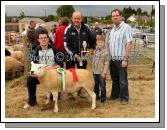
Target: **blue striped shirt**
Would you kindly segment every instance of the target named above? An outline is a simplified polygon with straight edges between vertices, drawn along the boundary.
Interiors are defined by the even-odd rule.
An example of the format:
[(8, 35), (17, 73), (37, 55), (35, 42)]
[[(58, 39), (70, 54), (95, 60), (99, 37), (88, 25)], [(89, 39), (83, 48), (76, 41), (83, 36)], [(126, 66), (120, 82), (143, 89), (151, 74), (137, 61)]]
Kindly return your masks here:
[(111, 57), (111, 59), (116, 60), (121, 60), (125, 58), (125, 48), (127, 44), (127, 43), (132, 41), (132, 30), (130, 26), (122, 21), (118, 27), (116, 29), (116, 26), (113, 27), (110, 34), (109, 39), (109, 50)]

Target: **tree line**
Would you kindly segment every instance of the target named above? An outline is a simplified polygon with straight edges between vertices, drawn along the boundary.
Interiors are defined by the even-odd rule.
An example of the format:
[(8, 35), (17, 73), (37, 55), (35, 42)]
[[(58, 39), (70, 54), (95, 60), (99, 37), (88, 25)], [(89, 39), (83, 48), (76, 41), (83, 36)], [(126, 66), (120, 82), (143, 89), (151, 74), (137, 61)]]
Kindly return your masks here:
[[(58, 8), (57, 9), (55, 13), (56, 14), (58, 15), (53, 15), (51, 14), (47, 16), (35, 16), (37, 18), (37, 17), (40, 18), (46, 22), (52, 21), (56, 21), (60, 18), (65, 16), (69, 18), (70, 19), (72, 15), (72, 14), (75, 10), (73, 6), (71, 5), (63, 5)], [(142, 11), (142, 9), (141, 8), (133, 9), (129, 6), (128, 8), (123, 8), (122, 12), (122, 16), (126, 18), (125, 19), (129, 18), (132, 14), (143, 16), (145, 15), (146, 16), (151, 16), (151, 17), (155, 15), (155, 10), (152, 5), (152, 9), (150, 14), (146, 11)], [(24, 12), (22, 10), (20, 14), (18, 15), (20, 16), (7, 16), (7, 13), (5, 16), (5, 21), (8, 22), (12, 22), (13, 18), (14, 18), (15, 22), (17, 22), (21, 19), (27, 17), (32, 17), (30, 18), (35, 17), (33, 16), (26, 16)], [(111, 14), (104, 17), (102, 17), (101, 21), (106, 21), (104, 20), (111, 22), (111, 15)], [(89, 17), (85, 16), (84, 21), (87, 22), (88, 22), (88, 20), (92, 21), (96, 20), (93, 16)]]

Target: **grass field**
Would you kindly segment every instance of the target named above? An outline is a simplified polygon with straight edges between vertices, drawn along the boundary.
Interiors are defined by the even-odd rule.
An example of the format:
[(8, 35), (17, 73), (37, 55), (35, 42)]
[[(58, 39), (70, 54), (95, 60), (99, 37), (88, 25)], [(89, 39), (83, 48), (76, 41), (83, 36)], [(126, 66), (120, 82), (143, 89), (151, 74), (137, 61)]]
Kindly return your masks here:
[[(58, 101), (59, 113), (53, 113), (53, 103), (48, 105), (44, 105), (46, 98), (46, 92), (38, 86), (37, 91), (37, 98), (38, 106), (28, 109), (23, 109), (23, 107), (27, 101), (26, 75), (13, 80), (5, 82), (5, 114), (6, 118), (22, 118), (26, 117), (37, 118), (95, 118), (99, 117), (104, 118), (154, 118), (155, 114), (155, 76), (151, 72), (152, 68), (148, 65), (149, 66), (133, 66), (129, 67), (128, 71), (129, 85), (129, 89), (130, 99), (128, 104), (122, 104), (118, 101), (113, 101), (109, 99), (111, 92), (111, 83), (112, 85), (109, 72), (106, 79), (107, 83), (107, 94), (108, 100), (104, 103), (99, 102), (101, 101), (97, 101), (97, 107), (95, 110), (91, 110), (91, 102), (85, 98), (81, 98), (77, 97), (73, 100), (69, 99), (67, 95), (63, 93), (61, 96), (61, 100)], [(143, 60), (130, 61), (130, 65), (137, 64), (150, 64), (154, 61), (151, 59), (143, 58)]]

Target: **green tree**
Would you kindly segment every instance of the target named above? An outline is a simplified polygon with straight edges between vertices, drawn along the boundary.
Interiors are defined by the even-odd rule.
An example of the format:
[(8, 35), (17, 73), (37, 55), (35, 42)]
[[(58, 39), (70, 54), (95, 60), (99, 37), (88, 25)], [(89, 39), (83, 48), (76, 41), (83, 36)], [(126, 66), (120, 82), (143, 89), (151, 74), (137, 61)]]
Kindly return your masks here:
[(154, 16), (155, 16), (155, 10), (152, 4), (152, 8), (151, 15)]
[(84, 24), (85, 23), (88, 23), (86, 15), (83, 19)]
[(44, 20), (45, 22), (49, 22), (48, 17), (44, 16), (40, 17), (40, 19)]
[(135, 14), (136, 16), (137, 13), (135, 9), (132, 9), (131, 13), (132, 11), (132, 14)]
[(146, 25), (151, 27), (155, 27), (155, 20), (148, 20), (146, 24)]
[(105, 20), (111, 20), (111, 15), (107, 15), (105, 18)]
[(48, 15), (48, 21), (54, 21), (55, 20), (55, 16), (53, 15)]
[(25, 18), (26, 17), (24, 12), (22, 10), (18, 17), (19, 20)]
[(151, 25), (150, 23), (151, 27), (155, 26), (155, 21), (153, 21), (153, 16), (155, 16), (155, 9), (153, 5), (152, 5), (151, 18), (151, 22), (150, 20)]
[(139, 26), (143, 26), (145, 24), (145, 20), (140, 17), (139, 17), (137, 21)]
[(75, 11), (72, 5), (63, 5), (59, 7), (56, 11), (58, 17), (60, 18), (61, 17), (65, 17), (65, 16), (69, 18), (71, 18), (73, 12)]
[(135, 10), (133, 9), (129, 6), (128, 8), (123, 8), (122, 12), (122, 16), (125, 17), (126, 21), (132, 14), (136, 14)]
[(141, 8), (138, 8), (136, 12), (137, 12), (137, 15), (141, 15), (142, 13), (142, 12)]
[(59, 18), (56, 14), (55, 19), (55, 21), (58, 21), (60, 17)]
[(142, 14), (146, 16), (148, 16), (148, 12), (146, 11), (145, 10)]

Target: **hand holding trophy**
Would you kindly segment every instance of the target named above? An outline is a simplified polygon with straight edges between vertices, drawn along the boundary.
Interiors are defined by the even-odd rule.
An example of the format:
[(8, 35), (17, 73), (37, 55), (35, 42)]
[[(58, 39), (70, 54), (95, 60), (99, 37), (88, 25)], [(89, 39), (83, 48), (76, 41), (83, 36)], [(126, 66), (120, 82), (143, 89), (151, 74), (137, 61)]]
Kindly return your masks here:
[(81, 56), (79, 60), (79, 65), (82, 66), (83, 66), (83, 55), (85, 55), (85, 54), (90, 52), (87, 50), (87, 42), (85, 41), (84, 40), (82, 44), (83, 46), (83, 50), (81, 52)]

